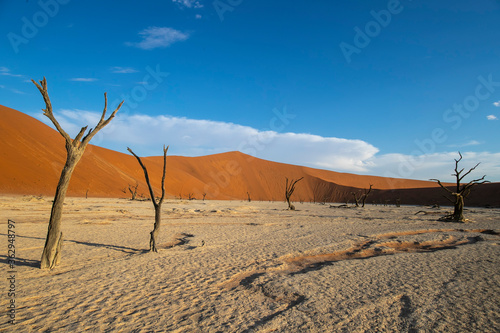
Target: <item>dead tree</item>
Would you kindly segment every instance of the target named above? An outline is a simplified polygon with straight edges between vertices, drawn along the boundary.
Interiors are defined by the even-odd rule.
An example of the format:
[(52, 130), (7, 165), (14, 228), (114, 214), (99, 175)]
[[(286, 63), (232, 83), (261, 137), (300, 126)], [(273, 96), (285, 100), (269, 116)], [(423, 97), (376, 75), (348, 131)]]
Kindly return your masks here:
[(441, 188), (442, 188), (450, 194), (453, 199), (446, 197), (454, 206), (454, 210), (453, 214), (447, 215), (440, 219), (444, 221), (465, 222), (466, 220), (463, 214), (464, 204), (464, 200), (470, 193), (472, 187), (478, 184), (489, 183), (489, 181), (485, 180), (486, 175), (480, 178), (472, 180), (464, 185), (460, 182), (477, 167), (481, 163), (478, 163), (472, 168), (463, 174), (464, 168), (458, 171), (458, 163), (462, 160), (462, 156), (460, 152), (459, 153), (460, 158), (455, 160), (455, 173), (451, 175), (456, 177), (456, 189), (457, 190), (453, 191), (446, 187), (437, 179), (430, 179), (436, 181), (437, 181)]
[(157, 247), (157, 243), (161, 220), (161, 208), (165, 195), (165, 187), (166, 161), (166, 157), (168, 149), (168, 145), (165, 149), (165, 145), (163, 148), (163, 171), (161, 184), (162, 194), (160, 198), (156, 199), (154, 193), (153, 189), (150, 182), (147, 170), (145, 166), (139, 157), (129, 148), (127, 149), (138, 161), (144, 172), (146, 182), (148, 186), (151, 200), (153, 203), (155, 211), (155, 221), (153, 230), (150, 233), (150, 251), (158, 252)]
[(249, 193), (247, 190), (247, 194), (248, 202), (251, 202), (251, 198)]
[(72, 174), (77, 164), (80, 160), (84, 152), (87, 145), (92, 138), (113, 119), (115, 115), (122, 105), (123, 100), (109, 117), (105, 119), (107, 108), (107, 96), (104, 92), (105, 103), (101, 118), (95, 128), (91, 129), (85, 134), (88, 126), (83, 127), (73, 140), (60, 125), (54, 115), (50, 99), (48, 94), (46, 77), (38, 83), (32, 80), (40, 92), (44, 100), (46, 107), (43, 114), (48, 117), (65, 140), (65, 146), (67, 154), (66, 161), (61, 173), (53, 202), (49, 221), (48, 230), (40, 265), (40, 269), (52, 269), (60, 263), (61, 249), (63, 240), (61, 228), (61, 220), (64, 201)]
[(133, 186), (129, 184), (128, 189), (131, 195), (131, 200), (135, 200), (137, 195), (138, 184), (137, 182), (135, 186)]
[(369, 189), (364, 189), (364, 193), (358, 196), (357, 196), (355, 192), (351, 192), (351, 193), (353, 196), (355, 203), (355, 207), (359, 207), (360, 200), (361, 202), (362, 207), (365, 207), (365, 203), (368, 196), (372, 189), (373, 184), (370, 184)]
[(359, 203), (360, 197), (357, 196), (355, 192), (351, 192), (352, 195), (355, 203), (355, 207), (359, 207)]
[(291, 203), (290, 199), (295, 189), (296, 183), (297, 183), (304, 178), (302, 176), (300, 179), (294, 180), (293, 179), (289, 182), (288, 178), (286, 177), (285, 191), (285, 195), (286, 201), (288, 204), (288, 209), (291, 210), (295, 210), (295, 206), (292, 204)]
[(362, 207), (365, 207), (365, 203), (367, 198), (369, 194), (372, 190), (372, 186), (374, 185), (370, 184), (369, 188), (367, 191), (365, 188), (364, 193), (361, 199), (362, 201)]

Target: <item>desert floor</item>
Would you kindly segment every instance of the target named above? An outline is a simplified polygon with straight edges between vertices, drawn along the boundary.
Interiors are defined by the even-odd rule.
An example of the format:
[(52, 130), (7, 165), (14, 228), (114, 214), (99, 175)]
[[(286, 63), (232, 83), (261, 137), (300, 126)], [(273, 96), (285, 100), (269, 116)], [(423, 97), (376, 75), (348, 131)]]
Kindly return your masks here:
[[(64, 241), (61, 265), (53, 270), (40, 270), (38, 266), (45, 239), (52, 198), (27, 196), (2, 196), (0, 201), (2, 290), (0, 304), (3, 313), (0, 331), (37, 332), (262, 332), (498, 332), (500, 328), (500, 235), (500, 209), (470, 208), (465, 213), (471, 222), (462, 224), (436, 221), (451, 208), (368, 206), (364, 208), (333, 208), (328, 204), (296, 203), (297, 211), (287, 211), (285, 202), (199, 201), (170, 200), (164, 203), (159, 253), (148, 253), (149, 233), (153, 228), (154, 212), (152, 202), (121, 199), (67, 198), (63, 218)], [(8, 219), (15, 221), (15, 243), (16, 265), (12, 270), (7, 263), (8, 244)], [(8, 324), (9, 278), (13, 269), (15, 277), (16, 325)]]

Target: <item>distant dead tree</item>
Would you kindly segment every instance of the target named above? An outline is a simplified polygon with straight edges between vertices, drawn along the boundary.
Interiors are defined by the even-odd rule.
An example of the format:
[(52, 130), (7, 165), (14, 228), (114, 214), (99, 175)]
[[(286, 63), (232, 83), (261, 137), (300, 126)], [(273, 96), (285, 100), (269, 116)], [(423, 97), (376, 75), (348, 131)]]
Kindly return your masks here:
[(249, 192), (247, 191), (248, 202), (251, 202), (251, 198)]
[(131, 196), (131, 200), (135, 200), (137, 196), (137, 191), (139, 183), (138, 185), (137, 181), (135, 186), (133, 186), (129, 184), (128, 187), (128, 191), (130, 192)]
[(285, 186), (285, 195), (286, 201), (288, 204), (288, 209), (291, 210), (295, 210), (295, 206), (292, 204), (291, 203), (290, 199), (295, 189), (296, 184), (301, 180), (304, 178), (302, 177), (296, 180), (291, 179), (290, 183), (287, 177), (285, 177), (286, 181)]
[(365, 207), (365, 203), (367, 198), (369, 194), (372, 190), (373, 185), (371, 184), (370, 183), (368, 191), (365, 188), (364, 193), (361, 200), (362, 200), (362, 207)]
[(203, 201), (205, 201), (206, 193), (204, 193), (206, 192), (202, 193), (203, 199)]
[(362, 207), (365, 207), (365, 203), (368, 196), (372, 189), (373, 184), (370, 184), (369, 189), (364, 189), (364, 193), (358, 196), (355, 192), (351, 192), (351, 193), (353, 196), (355, 203), (355, 207), (359, 207), (360, 200), (361, 202)]
[(463, 174), (464, 168), (458, 171), (458, 163), (462, 160), (462, 156), (460, 152), (458, 152), (460, 157), (459, 159), (455, 159), (455, 173), (451, 175), (456, 177), (456, 191), (453, 191), (446, 187), (437, 179), (430, 179), (436, 181), (437, 181), (440, 186), (451, 195), (452, 199), (446, 196), (446, 197), (454, 206), (454, 210), (453, 214), (447, 215), (440, 219), (444, 221), (462, 222), (466, 221), (463, 214), (464, 204), (464, 200), (470, 193), (472, 187), (478, 184), (489, 183), (489, 181), (485, 180), (486, 175), (480, 178), (472, 180), (465, 185), (461, 185), (461, 181), (477, 167), (481, 163), (478, 163), (472, 168)]
[(101, 118), (95, 127), (86, 133), (88, 126), (82, 127), (73, 140), (60, 125), (54, 116), (52, 106), (48, 93), (46, 77), (38, 83), (31, 79), (40, 92), (46, 105), (44, 110), (44, 115), (48, 117), (54, 125), (58, 132), (62, 135), (66, 142), (65, 146), (67, 154), (66, 161), (61, 173), (53, 202), (49, 221), (48, 230), (40, 265), (40, 269), (51, 269), (59, 264), (63, 239), (61, 228), (61, 220), (64, 201), (72, 174), (77, 164), (80, 160), (88, 144), (93, 137), (113, 119), (115, 115), (122, 105), (123, 100), (107, 119), (105, 119), (107, 108), (107, 96), (104, 92), (105, 103)]
[(157, 247), (157, 243), (161, 220), (161, 208), (165, 195), (165, 187), (166, 161), (166, 157), (169, 146), (163, 148), (163, 171), (161, 184), (162, 194), (157, 200), (155, 197), (154, 192), (150, 182), (147, 170), (145, 166), (139, 157), (130, 148), (126, 148), (137, 160), (144, 171), (145, 179), (149, 189), (151, 201), (152, 201), (154, 206), (155, 212), (155, 221), (153, 230), (150, 233), (150, 251), (158, 252)]
[(188, 200), (192, 201), (190, 200), (196, 200), (195, 195), (194, 197), (194, 193), (188, 193)]

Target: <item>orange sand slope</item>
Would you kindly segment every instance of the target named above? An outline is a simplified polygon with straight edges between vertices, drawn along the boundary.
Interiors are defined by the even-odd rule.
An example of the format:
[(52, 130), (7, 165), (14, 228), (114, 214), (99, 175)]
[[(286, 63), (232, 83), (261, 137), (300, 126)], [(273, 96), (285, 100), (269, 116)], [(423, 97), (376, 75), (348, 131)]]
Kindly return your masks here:
[[(448, 203), (443, 197), (444, 191), (433, 182), (357, 175), (310, 168), (262, 160), (239, 152), (229, 152), (220, 154), (198, 157), (167, 156), (166, 190), (168, 197), (177, 197), (202, 199), (204, 192), (207, 199), (247, 199), (248, 192), (252, 200), (283, 200), (285, 177), (296, 179), (305, 177), (297, 186), (293, 197), (294, 201), (339, 202), (352, 201), (352, 192), (358, 192), (372, 184), (374, 189), (367, 201), (369, 203), (395, 203), (397, 199), (406, 204), (419, 204)], [(0, 105), (0, 193), (13, 194), (53, 195), (65, 160), (64, 140), (59, 133), (41, 122), (16, 110)], [(89, 145), (72, 178), (68, 195), (73, 196), (114, 197), (129, 197), (128, 186), (138, 184), (138, 194), (147, 197), (147, 189), (142, 170), (133, 156), (95, 146)], [(471, 205), (500, 205), (500, 183), (477, 186), (467, 203)], [(155, 191), (159, 193), (162, 164), (162, 157), (148, 157), (143, 159), (148, 169)]]

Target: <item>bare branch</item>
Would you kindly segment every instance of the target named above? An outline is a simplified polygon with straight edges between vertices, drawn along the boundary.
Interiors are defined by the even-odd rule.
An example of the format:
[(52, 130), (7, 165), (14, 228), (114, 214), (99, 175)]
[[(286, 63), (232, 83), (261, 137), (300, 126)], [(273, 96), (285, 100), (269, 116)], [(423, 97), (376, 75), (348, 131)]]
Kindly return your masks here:
[(147, 170), (145, 166), (139, 156), (136, 155), (131, 149), (132, 148), (127, 147), (127, 149), (138, 161), (143, 170), (148, 187), (150, 194), (150, 196), (154, 206), (156, 207), (158, 205), (155, 198), (154, 192), (152, 188)]
[(168, 145), (165, 149), (165, 144), (163, 148), (164, 153), (163, 158), (163, 172), (161, 184), (162, 190), (162, 195), (159, 201), (159, 205), (160, 204), (163, 202), (165, 195), (165, 188), (164, 183), (165, 185), (166, 166), (166, 157), (169, 146)]
[[(476, 167), (481, 163), (477, 163), (477, 164), (462, 176), (459, 179), (460, 181), (471, 172), (476, 169)], [(462, 171), (464, 170), (463, 168)]]
[(113, 119), (115, 115), (121, 107), (123, 105), (124, 101), (122, 101), (109, 117), (105, 120), (104, 121), (107, 109), (107, 95), (108, 94), (104, 93), (105, 102), (105, 106), (103, 112), (99, 121), (95, 128), (90, 130), (87, 135), (83, 138), (82, 143), (83, 146), (87, 145), (94, 135), (104, 127)]
[(443, 185), (442, 184), (440, 181), (441, 180), (435, 179), (429, 179), (432, 181), (437, 181), (440, 186), (444, 189), (450, 193), (454, 193), (454, 192), (450, 190)]
[(45, 76), (39, 85), (34, 79), (30, 80), (33, 82), (40, 92), (43, 98), (47, 108), (41, 110), (44, 111), (44, 115), (48, 117), (54, 125), (59, 133), (64, 137), (67, 143), (71, 143), (71, 138), (64, 130), (60, 125), (53, 114), (52, 106), (51, 103), (47, 88), (47, 82)]

